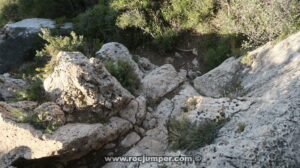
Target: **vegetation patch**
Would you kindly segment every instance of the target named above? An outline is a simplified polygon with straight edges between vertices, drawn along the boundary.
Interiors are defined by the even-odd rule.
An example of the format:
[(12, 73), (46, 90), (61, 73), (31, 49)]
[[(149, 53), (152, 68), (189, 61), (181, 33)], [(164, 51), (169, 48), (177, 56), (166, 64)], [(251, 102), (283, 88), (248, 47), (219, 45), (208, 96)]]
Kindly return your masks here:
[(57, 63), (57, 57), (56, 59), (57, 54), (61, 51), (82, 51), (84, 45), (83, 36), (77, 36), (75, 32), (71, 32), (70, 36), (56, 36), (51, 33), (49, 29), (42, 29), (42, 33), (39, 34), (42, 39), (46, 41), (46, 43), (44, 47), (41, 51), (37, 51), (36, 56), (44, 58), (44, 60), (48, 60), (48, 63), (42, 68), (37, 69), (42, 72), (46, 75), (47, 75), (53, 71)]
[(21, 121), (26, 117), (26, 113), (25, 115), (21, 110), (17, 109), (13, 109), (9, 112), (12, 114), (17, 117), (19, 117), (17, 118)]
[(169, 122), (169, 133), (170, 149), (175, 150), (185, 149), (188, 150), (194, 150), (198, 148), (203, 147), (212, 143), (216, 137), (219, 129), (223, 127), (224, 125), (228, 120), (221, 120), (217, 122), (212, 121), (208, 121), (201, 123), (192, 123), (189, 121), (185, 119), (179, 119), (171, 118)]
[(62, 121), (56, 119), (48, 112), (36, 112), (32, 114), (31, 114), (24, 118), (24, 119), (22, 122), (30, 123), (32, 125), (37, 129), (39, 129), (46, 133), (51, 133), (58, 129), (59, 127), (63, 125)]
[(252, 55), (248, 55), (244, 56), (241, 60), (241, 63), (244, 65), (248, 66), (252, 66), (250, 65), (252, 64), (254, 60), (254, 56)]
[(120, 59), (115, 63), (109, 62), (111, 63), (106, 63), (105, 66), (107, 69), (111, 74), (113, 76), (118, 80), (123, 87), (133, 94), (136, 95), (140, 85), (140, 80), (132, 67), (128, 61)]
[(241, 81), (235, 81), (237, 82), (233, 82), (232, 85), (225, 90), (223, 96), (224, 97), (234, 98), (239, 96), (243, 96), (247, 94), (247, 91), (243, 86)]
[(238, 126), (237, 131), (241, 133), (242, 131), (243, 133), (246, 127), (246, 124), (242, 123), (237, 123), (237, 128)]
[(0, 83), (5, 83), (5, 79), (1, 78), (0, 79)]

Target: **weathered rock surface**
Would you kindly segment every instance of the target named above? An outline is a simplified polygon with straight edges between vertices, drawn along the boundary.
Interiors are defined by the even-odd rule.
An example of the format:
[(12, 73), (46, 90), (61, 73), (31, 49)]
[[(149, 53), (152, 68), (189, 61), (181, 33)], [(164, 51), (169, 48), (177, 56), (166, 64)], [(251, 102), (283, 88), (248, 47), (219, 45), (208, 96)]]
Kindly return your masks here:
[[(113, 83), (109, 90), (128, 99), (127, 104), (108, 106), (109, 112), (120, 117), (112, 117), (107, 124), (68, 124), (59, 128), (53, 135), (45, 135), (26, 124), (19, 124), (0, 117), (0, 128), (4, 128), (3, 134), (0, 138), (0, 142), (8, 142), (0, 145), (0, 155), (4, 155), (0, 164), (7, 165), (17, 158), (22, 157), (30, 159), (48, 156), (59, 156), (66, 160), (70, 160), (81, 157), (91, 150), (102, 148), (110, 152), (109, 156), (116, 154), (117, 148), (121, 146), (126, 148), (131, 147), (128, 151), (122, 151), (123, 156), (177, 156), (181, 155), (194, 156), (201, 156), (201, 161), (188, 164), (166, 163), (111, 162), (104, 165), (105, 168), (123, 167), (127, 168), (138, 168), (152, 167), (157, 168), (165, 166), (180, 168), (211, 167), (221, 168), (242, 167), (298, 167), (300, 160), (300, 113), (300, 66), (300, 32), (275, 45), (270, 43), (248, 54), (251, 59), (246, 65), (241, 63), (242, 58), (230, 58), (221, 65), (208, 73), (195, 79), (193, 83), (194, 87), (185, 80), (186, 73), (176, 71), (172, 65), (164, 65), (153, 70), (143, 78), (141, 90), (142, 95), (134, 99), (128, 92), (119, 89), (120, 85), (106, 71), (98, 59), (88, 59), (77, 53), (61, 53), (60, 63), (45, 84), (52, 94), (65, 109), (70, 112), (75, 109), (92, 109), (96, 107), (107, 109), (105, 105), (98, 106), (100, 101), (107, 100), (112, 101), (116, 98), (103, 96), (102, 87), (103, 83)], [(200, 122), (210, 120), (230, 119), (219, 131), (218, 135), (213, 143), (192, 151), (169, 151), (168, 122), (171, 117), (179, 119), (184, 118), (191, 122)], [(4, 103), (0, 107), (3, 115), (9, 113), (11, 106)], [(146, 107), (146, 100), (156, 100), (157, 104)], [(121, 47), (116, 53), (120, 55), (130, 53)], [(42, 149), (38, 149), (37, 146), (46, 146)], [(104, 110), (95, 112), (102, 114)], [(85, 102), (93, 102), (91, 105)]]
[[(161, 127), (160, 123), (162, 123), (172, 116), (179, 118), (186, 117), (192, 121), (200, 121), (204, 119), (217, 119), (221, 117), (229, 117), (230, 121), (220, 130), (218, 136), (212, 144), (187, 153), (183, 151), (176, 154), (197, 155), (202, 157), (201, 162), (184, 165), (173, 163), (166, 163), (165, 165), (154, 163), (109, 163), (104, 166), (108, 168), (116, 166), (131, 167), (153, 167), (157, 168), (161, 166), (180, 167), (217, 167), (215, 168), (234, 167), (298, 167), (300, 160), (300, 150), (299, 146), (300, 130), (300, 105), (300, 89), (299, 91), (300, 71), (299, 67), (300, 61), (300, 32), (275, 45), (270, 43), (250, 53), (253, 58), (249, 64), (245, 65), (240, 63), (242, 58), (237, 59), (231, 58), (226, 61), (221, 65), (207, 74), (197, 78), (194, 82), (195, 86), (204, 96), (199, 95), (190, 85), (184, 85), (177, 95), (171, 99), (164, 99), (153, 113), (152, 115), (158, 118), (158, 127), (153, 130)], [(145, 142), (146, 136), (124, 156), (139, 156), (144, 155), (150, 151), (157, 154), (159, 153), (165, 156), (172, 155), (161, 148), (160, 152), (154, 152), (157, 148), (153, 146), (145, 149), (136, 147)], [(207, 96), (219, 97), (226, 96), (225, 92), (232, 89), (237, 81), (240, 83), (239, 89), (247, 90), (240, 97), (230, 98), (212, 98)], [(242, 129), (238, 128), (241, 124), (245, 127)], [(183, 110), (182, 107), (187, 107), (187, 110)], [(163, 135), (163, 131), (159, 131)], [(155, 133), (156, 137), (160, 137)]]
[(155, 69), (145, 76), (141, 82), (141, 87), (142, 95), (143, 93), (146, 97), (154, 100), (162, 97), (169, 93), (178, 87), (186, 80), (186, 72), (182, 71), (178, 73), (172, 65), (168, 64), (162, 66)]
[[(214, 143), (195, 152), (203, 156), (201, 166), (208, 167), (297, 167), (300, 161), (300, 153), (299, 146), (300, 130), (299, 125), (300, 121), (299, 114), (299, 99), (300, 93), (299, 89), (300, 71), (299, 67), (300, 59), (300, 32), (285, 40), (275, 45), (275, 46), (270, 43), (248, 54), (252, 56), (252, 63), (248, 65), (244, 65), (243, 69), (237, 72), (235, 77), (239, 80), (243, 88), (248, 91), (245, 99), (255, 102), (249, 109), (235, 115), (227, 125), (221, 129), (219, 136)], [(246, 129), (240, 133), (235, 131), (238, 123), (243, 123)], [(230, 59), (226, 62), (230, 65), (237, 64), (239, 60)], [(202, 87), (211, 89), (215, 87), (216, 83), (210, 83)], [(236, 71), (232, 68), (233, 71), (224, 71), (229, 73), (223, 76), (231, 76), (231, 72)], [(212, 76), (217, 76), (216, 72), (210, 72)], [(221, 77), (221, 83), (227, 83), (227, 78), (223, 81)]]
[(138, 65), (133, 59), (132, 55), (130, 54), (128, 49), (122, 44), (114, 42), (112, 42), (110, 43), (104, 44), (100, 50), (96, 53), (97, 57), (106, 62), (110, 62), (115, 63), (119, 60), (125, 60), (129, 62), (135, 73), (136, 73), (140, 80), (142, 79), (144, 75), (142, 71), (140, 70)]
[(0, 75), (0, 101), (5, 101), (9, 100), (9, 99), (14, 97), (15, 94), (19, 91), (24, 90), (27, 86), (26, 82), (20, 79), (15, 79), (11, 77), (7, 72), (6, 74)]
[[(0, 166), (3, 167), (9, 165), (14, 161), (22, 157), (25, 159), (35, 159), (52, 156), (58, 156), (67, 161), (68, 160), (79, 158), (89, 152), (89, 151), (98, 149), (112, 141), (118, 137), (128, 132), (133, 126), (127, 121), (120, 118), (113, 117), (107, 124), (68, 124), (59, 128), (57, 131), (50, 135), (48, 134), (42, 134), (42, 132), (36, 130), (27, 124), (15, 123), (2, 118), (0, 113), (0, 126), (2, 130), (0, 140)], [(27, 149), (22, 151), (24, 153), (14, 152), (13, 153), (18, 153), (18, 156), (11, 157), (12, 153), (10, 151), (14, 151), (21, 147), (25, 147)]]
[(221, 65), (207, 73), (199, 77), (194, 80), (194, 87), (202, 94), (206, 96), (220, 97), (225, 95), (227, 90), (231, 88), (232, 85), (236, 82), (238, 82), (237, 75), (238, 77), (238, 72), (240, 71), (242, 66), (239, 60), (232, 57), (223, 62)]
[(143, 96), (139, 96), (139, 97), (131, 101), (127, 106), (127, 107), (120, 111), (119, 115), (124, 119), (128, 120), (129, 121), (133, 124), (135, 124), (140, 125), (145, 118), (146, 116), (146, 100)]
[(16, 102), (10, 103), (8, 104), (15, 108), (23, 110), (22, 111), (22, 112), (27, 113), (27, 114), (33, 111), (34, 111), (34, 110), (38, 105), (38, 103), (37, 102), (29, 101), (18, 101), (20, 102)]
[(140, 136), (135, 132), (133, 132), (129, 133), (121, 142), (120, 145), (123, 147), (130, 147), (132, 146), (140, 140)]
[[(54, 21), (48, 19), (30, 18), (32, 19), (27, 19), (14, 23), (10, 23), (4, 26), (2, 30), (0, 30), (0, 73), (6, 72), (8, 70), (19, 68), (21, 64), (25, 61), (32, 59), (33, 52), (29, 53), (30, 49), (33, 49), (37, 47), (39, 40), (38, 34), (41, 30), (42, 27), (52, 29), (56, 28), (59, 29), (61, 28), (56, 27)], [(73, 28), (69, 23), (62, 26), (61, 30), (66, 32)]]
[(34, 113), (41, 114), (46, 114), (48, 116), (47, 119), (50, 122), (55, 122), (57, 124), (61, 125), (65, 124), (66, 120), (65, 114), (64, 113), (58, 105), (52, 102), (47, 102), (42, 104), (35, 109), (34, 108)]
[(121, 85), (115, 78), (111, 76), (99, 59), (93, 58), (89, 59), (80, 53), (74, 52), (73, 53), (67, 52), (60, 52), (57, 57), (59, 64), (54, 71), (44, 82), (45, 89), (56, 103), (62, 106), (63, 110), (71, 113), (75, 111), (90, 112), (94, 112), (100, 114), (104, 117), (112, 116), (117, 113), (127, 105), (134, 97), (125, 89)]

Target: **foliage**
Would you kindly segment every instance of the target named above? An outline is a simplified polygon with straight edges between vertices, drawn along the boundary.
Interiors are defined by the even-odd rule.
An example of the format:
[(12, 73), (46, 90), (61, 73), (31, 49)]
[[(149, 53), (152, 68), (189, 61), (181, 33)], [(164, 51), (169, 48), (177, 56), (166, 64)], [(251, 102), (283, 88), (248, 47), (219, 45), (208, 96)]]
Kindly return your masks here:
[(207, 20), (213, 15), (215, 6), (215, 1), (213, 0), (193, 1), (195, 0), (172, 0), (164, 1), (156, 0), (158, 1), (144, 0), (141, 1), (137, 0), (116, 0), (111, 3), (111, 7), (120, 13), (118, 14), (116, 25), (123, 29), (129, 27), (133, 27), (141, 29), (145, 33), (151, 36), (153, 40), (155, 46), (164, 51), (171, 49), (176, 41), (176, 38), (181, 31), (194, 28), (206, 20)]
[(27, 117), (26, 116), (23, 112), (18, 109), (13, 109), (10, 111), (11, 113), (12, 114), (17, 117), (19, 117), (17, 118), (21, 121), (25, 118), (23, 117)]
[(37, 51), (36, 56), (50, 59), (50, 60), (44, 68), (40, 69), (38, 69), (46, 74), (47, 74), (51, 73), (57, 63), (56, 57), (60, 50), (61, 51), (82, 51), (84, 47), (84, 43), (83, 36), (77, 36), (75, 32), (71, 32), (70, 36), (56, 36), (52, 35), (49, 29), (42, 29), (42, 33), (39, 34), (42, 39), (46, 41), (46, 43), (44, 47), (41, 51)]
[(219, 129), (224, 125), (227, 120), (223, 120), (216, 122), (212, 121), (208, 121), (201, 123), (192, 123), (189, 121), (185, 119), (179, 119), (171, 118), (169, 122), (169, 140), (171, 144), (170, 148), (174, 150), (181, 149), (193, 150), (204, 146), (207, 145), (211, 144), (216, 137)]
[(24, 118), (23, 122), (26, 122), (31, 124), (37, 129), (43, 130), (42, 131), (47, 133), (51, 133), (59, 128), (62, 124), (62, 122), (56, 119), (48, 112), (43, 112), (44, 111), (40, 112), (36, 112), (32, 114), (31, 114)]
[(133, 94), (137, 94), (136, 93), (140, 85), (140, 81), (137, 75), (134, 71), (134, 70), (128, 61), (119, 59), (116, 63), (106, 63), (105, 66), (110, 73), (121, 83), (121, 85)]
[(254, 60), (254, 56), (252, 55), (248, 55), (244, 56), (241, 60), (241, 64), (248, 66), (252, 66), (250, 65), (252, 64)]
[(0, 26), (1, 26), (7, 22), (7, 21), (11, 20), (15, 20), (17, 18), (18, 14), (16, 7), (16, 2), (18, 1), (14, 0), (1, 0), (0, 3)]
[(273, 40), (280, 35), (284, 33), (290, 33), (295, 31), (294, 23), (299, 15), (300, 9), (300, 5), (298, 0), (275, 0), (271, 1), (255, 0), (243, 0), (227, 1), (223, 0), (221, 4), (222, 8), (219, 13), (217, 22), (224, 33), (240, 33), (244, 34), (248, 37), (249, 41), (248, 43), (245, 43), (245, 47), (257, 46)]
[(74, 19), (75, 23), (75, 27), (76, 31), (80, 34), (82, 34), (86, 37), (91, 38), (106, 39), (110, 39), (115, 33), (116, 35), (115, 22), (115, 14), (113, 10), (109, 8), (105, 1), (100, 1), (96, 6), (79, 15)]
[(203, 52), (203, 54), (205, 70), (208, 71), (212, 69), (220, 64), (225, 60), (230, 57), (234, 56), (236, 57), (241, 56), (244, 52), (241, 48), (242, 43), (244, 38), (243, 36), (235, 35), (223, 35), (223, 36), (215, 34), (210, 34), (209, 37), (205, 39), (204, 43), (201, 44), (201, 48)]
[(244, 132), (244, 131), (246, 127), (247, 126), (243, 123), (237, 123), (238, 131), (238, 132), (242, 133), (240, 132)]
[(0, 84), (5, 82), (5, 79), (1, 78), (0, 79)]
[[(147, 35), (143, 34), (141, 31), (134, 28), (127, 28), (123, 30), (117, 27), (116, 24), (117, 12), (109, 6), (109, 0), (104, 0), (99, 2), (97, 5), (81, 14), (77, 16), (74, 20), (74, 25), (75, 31), (82, 35), (86, 38), (88, 42), (95, 41), (95, 39), (99, 41), (105, 42), (109, 42), (116, 41), (124, 44), (130, 48), (135, 48), (147, 39)], [(95, 51), (100, 48), (94, 48), (93, 51)], [(86, 43), (89, 44), (91, 43)]]

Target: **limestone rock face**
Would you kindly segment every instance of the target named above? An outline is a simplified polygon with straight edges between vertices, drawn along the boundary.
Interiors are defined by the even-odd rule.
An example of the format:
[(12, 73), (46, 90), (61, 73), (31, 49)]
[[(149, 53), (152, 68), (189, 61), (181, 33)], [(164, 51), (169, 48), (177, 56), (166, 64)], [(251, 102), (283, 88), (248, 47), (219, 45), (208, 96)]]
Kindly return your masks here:
[(172, 65), (168, 64), (162, 66), (155, 69), (145, 76), (141, 82), (142, 84), (141, 88), (142, 92), (147, 98), (154, 99), (154, 100), (159, 98), (174, 90), (175, 89), (186, 80), (186, 73), (182, 71), (178, 73)]
[[(211, 167), (297, 167), (300, 160), (299, 139), (300, 135), (299, 102), (300, 91), (299, 90), (300, 71), (299, 67), (300, 59), (300, 32), (275, 45), (270, 43), (252, 52), (248, 53), (252, 58), (251, 63), (244, 65), (242, 69), (236, 73), (235, 78), (240, 81), (242, 88), (247, 91), (242, 101), (253, 101), (251, 107), (233, 116), (229, 123), (222, 128), (214, 144), (204, 147), (194, 152), (203, 156), (201, 166)], [(244, 124), (245, 128), (242, 132), (236, 131), (240, 123)], [(231, 59), (227, 61), (228, 65), (233, 64), (238, 64), (237, 60)], [(231, 76), (232, 71), (225, 71), (224, 76)], [(212, 83), (204, 86), (206, 88), (211, 88), (216, 85)], [(218, 71), (212, 71), (212, 76), (216, 76)], [(222, 80), (218, 82), (226, 82)]]
[(110, 62), (115, 63), (119, 60), (124, 60), (128, 61), (132, 68), (139, 78), (140, 80), (142, 79), (144, 75), (142, 71), (140, 69), (138, 65), (133, 59), (132, 55), (130, 54), (128, 49), (122, 44), (114, 42), (112, 42), (110, 43), (104, 44), (100, 50), (96, 53), (97, 57), (98, 58), (99, 58), (105, 62)]
[(119, 59), (132, 60), (132, 58), (131, 54), (130, 54), (128, 49), (122, 44), (115, 42), (110, 42), (112, 43), (107, 43), (103, 45), (101, 49), (96, 53), (97, 56), (105, 60), (110, 61), (115, 61)]
[(59, 128), (59, 129), (52, 134), (44, 134), (40, 131), (36, 130), (27, 124), (16, 123), (3, 118), (1, 113), (0, 115), (0, 126), (2, 130), (0, 138), (0, 166), (3, 167), (8, 166), (17, 159), (23, 158), (28, 160), (41, 158), (45, 157), (56, 156), (62, 157), (65, 161), (79, 158), (89, 152), (98, 149), (126, 133), (132, 128), (132, 124), (129, 122), (120, 118), (112, 117), (107, 124), (68, 124)]
[(233, 57), (231, 57), (225, 61), (218, 67), (205, 74), (201, 76), (196, 78), (193, 82), (194, 83), (194, 87), (202, 94), (206, 96), (209, 96), (220, 97), (225, 95), (227, 89), (230, 89), (234, 82), (238, 82), (237, 79), (238, 71), (241, 69), (242, 65), (240, 64), (240, 60)]
[(140, 140), (140, 136), (136, 133), (134, 132), (132, 132), (128, 134), (122, 141), (120, 145), (124, 147), (130, 147), (136, 143)]
[[(138, 144), (125, 154), (125, 156), (136, 156), (161, 154), (165, 156), (176, 155), (185, 155), (199, 156), (202, 158), (200, 162), (192, 163), (187, 166), (174, 163), (166, 163), (164, 166), (183, 168), (184, 167), (214, 167), (218, 168), (247, 167), (298, 167), (300, 160), (300, 147), (299, 143), (300, 133), (300, 119), (299, 115), (300, 107), (300, 89), (299, 85), (300, 77), (300, 32), (275, 45), (270, 43), (252, 52), (248, 53), (245, 57), (251, 57), (251, 61), (246, 64), (241, 64), (243, 57), (238, 59), (232, 58), (228, 59), (220, 66), (206, 74), (194, 80), (194, 85), (197, 91), (193, 87), (188, 84), (182, 86), (179, 92), (172, 98), (165, 98), (151, 114), (158, 120), (157, 128), (147, 131), (146, 135)], [(193, 122), (199, 122), (206, 119), (215, 120), (223, 117), (231, 119), (220, 130), (217, 137), (212, 144), (206, 146), (193, 151), (186, 152), (180, 151), (173, 153), (166, 152), (163, 147), (168, 143), (161, 143), (167, 133), (163, 131), (161, 123), (165, 123), (171, 116), (178, 118), (186, 118)], [(107, 163), (104, 168), (119, 167), (153, 167), (157, 168), (164, 165), (156, 163)], [(229, 91), (236, 92), (236, 90), (243, 90), (242, 94), (236, 94), (236, 97), (225, 97), (229, 94), (223, 94)], [(160, 129), (159, 134), (156, 130)]]
[(146, 116), (146, 100), (143, 96), (139, 96), (139, 97), (131, 101), (127, 106), (127, 107), (120, 111), (119, 115), (124, 119), (128, 120), (129, 121), (133, 124), (135, 124), (140, 125), (145, 118)]
[(80, 53), (74, 52), (73, 53), (67, 52), (60, 52), (57, 57), (59, 63), (52, 74), (44, 81), (44, 88), (56, 103), (62, 106), (64, 111), (72, 113), (74, 111), (86, 111), (98, 113), (105, 117), (114, 115), (126, 106), (134, 97), (125, 89), (121, 85), (116, 79), (109, 74), (99, 59), (91, 58), (90, 60)]

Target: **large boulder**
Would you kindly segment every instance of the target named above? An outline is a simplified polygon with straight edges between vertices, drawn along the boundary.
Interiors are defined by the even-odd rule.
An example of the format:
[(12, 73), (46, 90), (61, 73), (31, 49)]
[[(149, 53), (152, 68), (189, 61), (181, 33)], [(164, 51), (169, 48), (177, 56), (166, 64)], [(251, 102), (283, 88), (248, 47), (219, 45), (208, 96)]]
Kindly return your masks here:
[(32, 19), (27, 19), (14, 23), (9, 23), (4, 26), (0, 32), (0, 73), (13, 69), (19, 68), (21, 64), (29, 59), (33, 58), (34, 53), (34, 49), (38, 49), (39, 44), (41, 40), (39, 39), (38, 34), (41, 30), (42, 27), (52, 29), (56, 28), (62, 31), (68, 32), (73, 26), (69, 23), (62, 25), (60, 28), (55, 26), (55, 22), (51, 20), (47, 19), (31, 18)]
[[(179, 119), (185, 118), (193, 122), (200, 122), (204, 120), (217, 120), (223, 118), (230, 118), (230, 120), (220, 129), (216, 138), (213, 143), (192, 151), (187, 152), (183, 151), (176, 152), (175, 156), (189, 155), (199, 159), (198, 162), (194, 162), (187, 165), (183, 164), (178, 164), (174, 162), (163, 165), (158, 163), (142, 163), (138, 162), (126, 163), (109, 163), (104, 166), (105, 168), (118, 167), (153, 167), (157, 168), (161, 166), (176, 167), (180, 168), (187, 167), (214, 167), (218, 168), (245, 167), (298, 167), (300, 160), (300, 146), (299, 142), (300, 134), (300, 119), (299, 114), (300, 108), (299, 104), (300, 90), (299, 84), (300, 78), (300, 32), (275, 45), (269, 43), (241, 58), (231, 58), (218, 67), (207, 74), (200, 77), (194, 81), (195, 86), (199, 89), (200, 94), (188, 84), (183, 86), (179, 92), (171, 99), (164, 99), (158, 106), (152, 115), (158, 119), (158, 126), (151, 131), (153, 133), (159, 128), (163, 128), (162, 124), (166, 123), (171, 116)], [(149, 131), (141, 141), (123, 156), (149, 156), (154, 155), (173, 156), (163, 149), (167, 144), (162, 145), (156, 141), (150, 141), (146, 143), (148, 138), (155, 139), (160, 139), (168, 133), (160, 129), (159, 133), (152, 138)], [(225, 94), (227, 90), (235, 92), (238, 89), (245, 90), (242, 95), (236, 95), (236, 97), (224, 98)], [(204, 92), (206, 96), (213, 96), (211, 97), (206, 97), (202, 95)], [(237, 81), (240, 85), (234, 85)], [(147, 148), (140, 148), (143, 146)]]
[(155, 69), (145, 76), (141, 82), (142, 83), (141, 90), (142, 94), (144, 95), (148, 98), (155, 100), (162, 97), (179, 87), (186, 79), (186, 72), (184, 71), (180, 71), (179, 74), (171, 64), (166, 64), (162, 66)]
[[(223, 72), (224, 76), (231, 76), (232, 72), (236, 72), (235, 78), (238, 80), (243, 90), (246, 90), (242, 101), (248, 100), (253, 102), (250, 108), (243, 109), (241, 112), (237, 113), (231, 118), (230, 122), (221, 129), (218, 137), (213, 144), (195, 151), (194, 153), (203, 156), (200, 167), (295, 167), (299, 166), (300, 158), (299, 142), (300, 134), (299, 102), (300, 92), (299, 82), (300, 78), (300, 71), (299, 67), (300, 61), (300, 32), (275, 45), (269, 43), (243, 57), (238, 60), (231, 59), (227, 61), (228, 65), (236, 64), (240, 63), (241, 68), (238, 72), (233, 66), (231, 70)], [(212, 83), (206, 84), (203, 82), (204, 87), (212, 89), (218, 83)], [(218, 71), (212, 71), (210, 76), (217, 76)], [(242, 123), (243, 127), (242, 131), (236, 131)]]
[(47, 92), (54, 101), (63, 107), (63, 110), (70, 113), (78, 111), (85, 113), (92, 112), (100, 114), (103, 117), (108, 117), (117, 113), (127, 105), (134, 97), (125, 89), (121, 85), (106, 69), (100, 60), (95, 58), (89, 59), (79, 52), (61, 52), (56, 56), (59, 63), (55, 68), (53, 73), (44, 80), (44, 87)]
[(127, 121), (116, 117), (112, 117), (107, 124), (68, 124), (59, 128), (59, 129), (52, 134), (44, 134), (40, 131), (34, 129), (34, 128), (27, 124), (16, 123), (12, 121), (3, 118), (0, 113), (0, 125), (1, 129), (0, 144), (0, 167), (8, 167), (16, 161), (38, 159), (48, 157), (59, 157), (61, 160), (66, 161), (80, 158), (81, 157), (91, 151), (101, 148), (105, 145), (128, 132), (133, 126)]
[(139, 78), (141, 80), (144, 76), (147, 73), (157, 67), (151, 63), (147, 58), (137, 56), (133, 57), (130, 53), (128, 49), (122, 44), (115, 42), (111, 42), (103, 45), (101, 49), (96, 53), (97, 57), (98, 58), (99, 58), (105, 62), (110, 62), (115, 63), (119, 60), (127, 60)]
[(233, 57), (231, 57), (222, 63), (221, 65), (207, 73), (201, 76), (196, 78), (193, 82), (194, 83), (194, 87), (202, 94), (206, 96), (221, 97), (225, 95), (226, 95), (227, 90), (230, 90), (232, 85), (239, 82), (237, 79), (238, 73), (241, 69), (242, 65), (240, 63), (240, 59), (237, 59)]

